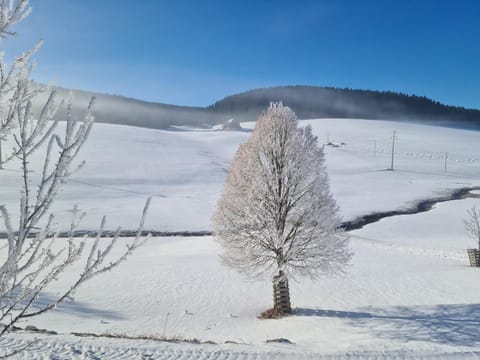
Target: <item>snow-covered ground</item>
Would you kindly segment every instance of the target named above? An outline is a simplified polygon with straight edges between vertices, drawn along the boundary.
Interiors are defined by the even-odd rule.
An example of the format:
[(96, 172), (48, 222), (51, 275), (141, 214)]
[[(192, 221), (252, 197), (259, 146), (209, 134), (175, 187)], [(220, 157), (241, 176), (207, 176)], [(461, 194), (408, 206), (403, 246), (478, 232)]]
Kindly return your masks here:
[[(154, 238), (115, 271), (93, 280), (76, 294), (76, 301), (66, 303), (55, 310), (28, 323), (65, 334), (72, 332), (192, 339), (215, 342), (220, 345), (188, 345), (186, 350), (180, 345), (158, 343), (159, 349), (170, 348), (200, 354), (226, 350), (241, 353), (285, 353), (336, 355), (381, 355), (396, 356), (455, 353), (461, 352), (470, 353), (480, 351), (480, 337), (478, 333), (480, 288), (476, 286), (479, 274), (477, 269), (468, 267), (465, 251), (472, 243), (463, 233), (462, 217), (464, 210), (476, 202), (471, 199), (444, 203), (427, 213), (389, 218), (352, 233), (352, 248), (356, 254), (345, 278), (327, 278), (316, 282), (306, 281), (291, 284), (292, 303), (296, 310), (294, 315), (280, 320), (258, 320), (257, 315), (272, 304), (270, 282), (247, 282), (234, 272), (222, 266), (217, 259), (218, 245), (209, 237), (171, 238)], [(139, 352), (155, 352), (156, 343), (137, 341), (124, 342), (107, 339), (76, 339), (58, 335), (40, 339), (46, 343), (55, 343), (59, 353), (79, 351), (85, 355), (89, 347), (108, 353), (125, 347), (140, 346)], [(288, 338), (294, 345), (283, 344), (265, 345), (265, 341), (276, 338)], [(24, 335), (13, 335), (9, 340), (18, 345), (26, 339)], [(50, 294), (43, 294), (44, 299), (55, 294), (55, 288)], [(223, 344), (230, 341), (237, 342), (238, 346)]]
[[(150, 229), (173, 231), (196, 230), (209, 230), (212, 211), (221, 192), (231, 159), (239, 144), (248, 138), (249, 132), (205, 130), (186, 128), (175, 128), (170, 131), (148, 129), (117, 125), (96, 124), (88, 141), (79, 156), (88, 162), (69, 182), (54, 207), (60, 224), (67, 224), (73, 203), (89, 213), (82, 224), (85, 229), (96, 229), (103, 214), (108, 214), (108, 227), (113, 228), (120, 225), (125, 229), (136, 229), (145, 198), (153, 196), (152, 206), (146, 227)], [(393, 122), (351, 119), (323, 119), (301, 122), (311, 124), (321, 143), (346, 143), (338, 147), (326, 146), (327, 164), (331, 180), (331, 186), (345, 220), (369, 213), (406, 207), (418, 199), (427, 198), (450, 189), (480, 184), (480, 146), (478, 132)], [(2, 172), (1, 198), (13, 213), (18, 196), (19, 175), (14, 164), (9, 164)], [(393, 130), (397, 130), (395, 172), (383, 171), (390, 167), (391, 137)], [(444, 172), (444, 152), (448, 152), (448, 171)], [(254, 123), (242, 125), (251, 128)]]
[[(444, 203), (425, 213), (387, 218), (351, 233), (351, 246), (355, 255), (346, 277), (290, 283), (294, 315), (278, 320), (258, 320), (257, 315), (272, 305), (270, 281), (249, 282), (219, 263), (218, 246), (211, 237), (187, 237), (153, 238), (115, 271), (94, 279), (78, 291), (74, 302), (69, 301), (51, 312), (21, 324), (58, 331), (60, 335), (13, 334), (0, 340), (0, 349), (14, 349), (38, 336), (40, 340), (19, 357), (84, 358), (239, 358), (320, 358), (324, 356), (379, 358), (437, 356), (471, 358), (480, 357), (480, 302), (479, 270), (467, 266), (466, 248), (475, 246), (462, 229), (465, 211), (479, 201), (474, 198)], [(248, 137), (248, 132), (229, 132), (187, 129), (164, 131), (98, 124), (82, 154), (89, 162), (66, 187), (56, 208), (61, 219), (67, 215), (66, 206), (76, 202), (91, 214), (84, 226), (93, 227), (100, 214), (108, 214), (112, 225), (120, 224), (125, 228), (134, 228), (143, 202), (148, 195), (155, 196), (146, 228), (166, 230), (209, 230), (209, 219), (231, 159), (238, 145)], [(381, 121), (327, 119), (310, 121), (321, 142), (329, 141), (340, 146), (325, 146), (332, 188), (345, 220), (371, 212), (402, 208), (416, 201), (456, 188), (480, 185), (480, 145), (478, 132)], [(70, 332), (84, 332), (177, 339), (196, 339), (217, 344), (178, 344), (148, 341), (73, 337)], [(9, 171), (8, 179), (0, 191), (7, 204), (14, 201), (15, 171)], [(391, 134), (397, 129), (395, 171), (383, 171), (390, 166)], [(39, 299), (48, 299), (72, 278), (74, 270)], [(295, 344), (266, 344), (267, 339), (286, 338)], [(444, 153), (448, 151), (448, 172), (444, 171)]]

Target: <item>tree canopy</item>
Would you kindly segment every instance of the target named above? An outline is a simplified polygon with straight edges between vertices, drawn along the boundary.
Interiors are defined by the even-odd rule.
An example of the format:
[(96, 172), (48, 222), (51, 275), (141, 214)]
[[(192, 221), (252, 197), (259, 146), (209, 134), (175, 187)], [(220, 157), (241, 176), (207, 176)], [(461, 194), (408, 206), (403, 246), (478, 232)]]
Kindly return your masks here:
[(313, 135), (310, 125), (299, 129), (297, 118), (293, 111), (280, 103), (271, 105), (259, 118), (252, 134), (248, 141), (240, 146), (233, 160), (229, 174), (226, 179), (224, 191), (213, 218), (213, 224), (216, 237), (223, 249), (222, 257), (226, 264), (251, 277), (271, 275), (280, 270), (287, 275), (297, 274), (314, 278), (325, 273), (339, 273), (350, 260), (352, 254), (348, 249), (348, 236), (339, 228), (340, 220), (337, 205), (330, 192), (328, 175), (325, 166), (323, 149), (318, 146), (317, 138)]

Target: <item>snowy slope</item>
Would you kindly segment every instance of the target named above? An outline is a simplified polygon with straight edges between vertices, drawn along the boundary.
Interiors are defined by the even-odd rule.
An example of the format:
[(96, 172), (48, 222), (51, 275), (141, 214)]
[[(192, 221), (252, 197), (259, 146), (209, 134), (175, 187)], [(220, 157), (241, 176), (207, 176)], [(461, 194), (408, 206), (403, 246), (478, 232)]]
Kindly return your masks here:
[[(146, 228), (173, 231), (196, 230), (209, 230), (211, 213), (220, 194), (231, 159), (239, 144), (247, 140), (249, 133), (183, 128), (156, 130), (116, 125), (96, 124), (80, 158), (88, 160), (86, 166), (70, 180), (55, 207), (61, 224), (67, 223), (71, 206), (75, 203), (89, 213), (82, 226), (89, 229), (96, 228), (103, 214), (108, 215), (110, 228), (120, 225), (125, 229), (135, 229), (145, 199), (149, 196), (154, 197)], [(326, 157), (333, 191), (345, 220), (376, 211), (390, 210), (410, 206), (412, 202), (442, 193), (446, 190), (480, 184), (480, 147), (478, 132), (382, 121), (332, 119), (308, 120), (321, 142), (347, 143), (339, 147), (326, 146)], [(18, 174), (14, 172), (15, 164), (10, 163), (3, 172), (0, 194), (12, 210), (17, 196)], [(390, 166), (391, 133), (395, 128), (398, 135), (396, 146), (395, 167), (398, 171), (383, 171)], [(448, 172), (444, 173), (444, 152), (448, 152)]]

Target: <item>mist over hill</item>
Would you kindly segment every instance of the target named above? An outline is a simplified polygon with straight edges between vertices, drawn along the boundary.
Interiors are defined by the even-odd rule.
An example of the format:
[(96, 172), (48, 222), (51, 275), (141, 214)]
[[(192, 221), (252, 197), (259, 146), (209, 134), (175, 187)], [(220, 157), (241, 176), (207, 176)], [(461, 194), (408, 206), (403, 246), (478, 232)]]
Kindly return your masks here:
[[(149, 102), (121, 96), (97, 93), (79, 90), (72, 90), (56, 87), (55, 90), (59, 99), (66, 99), (71, 90), (73, 94), (73, 100), (72, 111), (74, 116), (81, 116), (87, 107), (92, 97), (96, 98), (93, 111), (96, 122), (127, 125), (158, 129), (164, 129), (174, 125), (183, 125), (210, 126), (219, 123), (223, 119), (207, 108), (180, 106), (159, 103)], [(34, 100), (34, 111), (39, 112), (42, 106), (47, 99), (49, 92), (45, 92), (38, 95)], [(66, 107), (62, 106), (56, 116), (60, 121), (65, 118)]]
[[(233, 118), (237, 121), (254, 121), (268, 105), (272, 101), (281, 101), (292, 108), (301, 119), (325, 118), (355, 118), (406, 121), (456, 127), (480, 128), (480, 111), (461, 107), (448, 106), (427, 98), (399, 93), (306, 86), (283, 86), (255, 89), (226, 97), (207, 107), (191, 107), (149, 102), (120, 96), (77, 90), (73, 90), (73, 114), (78, 117), (86, 108), (91, 96), (97, 97), (94, 112), (96, 122), (128, 125), (159, 129), (165, 129), (173, 125), (210, 126), (223, 123)], [(48, 94), (44, 93), (37, 96), (34, 102), (34, 110), (39, 111)], [(70, 90), (58, 87), (56, 90), (60, 98), (66, 98)], [(56, 115), (60, 120), (65, 118), (65, 107)]]
[(449, 106), (422, 96), (408, 95), (387, 91), (387, 92), (306, 86), (284, 86), (256, 89), (226, 97), (210, 106), (211, 111), (228, 114), (240, 121), (250, 120), (260, 113), (272, 101), (283, 101), (284, 105), (291, 107), (300, 119), (327, 118), (354, 118), (425, 122), (437, 124), (480, 127), (480, 111), (461, 107)]

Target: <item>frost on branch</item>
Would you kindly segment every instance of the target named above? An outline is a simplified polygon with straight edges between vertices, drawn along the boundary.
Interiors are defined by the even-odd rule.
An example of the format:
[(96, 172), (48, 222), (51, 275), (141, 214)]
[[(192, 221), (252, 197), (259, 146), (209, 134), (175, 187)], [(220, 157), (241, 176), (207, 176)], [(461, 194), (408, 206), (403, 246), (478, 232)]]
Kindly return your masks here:
[[(95, 239), (75, 239), (74, 234), (83, 216), (74, 206), (69, 239), (59, 239), (55, 229), (54, 217), (50, 213), (51, 206), (66, 180), (80, 166), (74, 166), (75, 159), (90, 133), (94, 119), (92, 114), (93, 98), (81, 119), (72, 116), (72, 98), (66, 101), (66, 117), (62, 130), (53, 118), (60, 104), (55, 101), (55, 92), (51, 93), (38, 115), (32, 112), (32, 98), (45, 88), (34, 86), (29, 78), (32, 67), (31, 58), (38, 46), (16, 58), (11, 67), (3, 62), (3, 53), (0, 57), (0, 141), (8, 137), (13, 145), (5, 154), (0, 161), (18, 166), (20, 187), (18, 203), (18, 216), (12, 217), (7, 207), (0, 202), (0, 228), (6, 235), (6, 239), (0, 239), (0, 325), (0, 337), (20, 319), (38, 315), (49, 310), (66, 298), (71, 298), (78, 287), (93, 277), (110, 270), (123, 261), (148, 238), (141, 235), (150, 200), (147, 200), (136, 236), (118, 256), (111, 255), (117, 243), (121, 229), (110, 239), (101, 239), (105, 223), (103, 219)], [(10, 1), (2, 0), (0, 4), (0, 42), (8, 35), (12, 34), (9, 27), (27, 16), (30, 11), (27, 0)], [(82, 269), (73, 283), (68, 285), (57, 297), (49, 302), (35, 303), (42, 292), (47, 290), (49, 285), (60, 277), (70, 265), (83, 262)], [(32, 155), (36, 153), (43, 153), (43, 160), (40, 167), (32, 167)], [(4, 170), (0, 170), (0, 177), (4, 174)]]
[(310, 125), (299, 129), (297, 117), (292, 110), (280, 103), (271, 105), (258, 119), (254, 130), (248, 141), (240, 146), (235, 156), (213, 219), (214, 232), (217, 240), (223, 248), (222, 258), (225, 263), (250, 277), (280, 274), (282, 278), (298, 275), (317, 279), (321, 274), (337, 274), (342, 272), (352, 255), (348, 248), (348, 237), (339, 227), (338, 208), (330, 192), (328, 176), (325, 166), (323, 149), (318, 147), (317, 138), (313, 135)]
[(480, 210), (473, 206), (471, 209), (467, 210), (467, 218), (463, 220), (464, 225), (468, 235), (477, 242), (477, 247), (480, 251)]
[(15, 24), (25, 19), (31, 12), (31, 8), (28, 0), (21, 0), (17, 1), (9, 0), (2, 0), (0, 4), (0, 39), (8, 35), (14, 35), (15, 33), (10, 31), (10, 28)]

